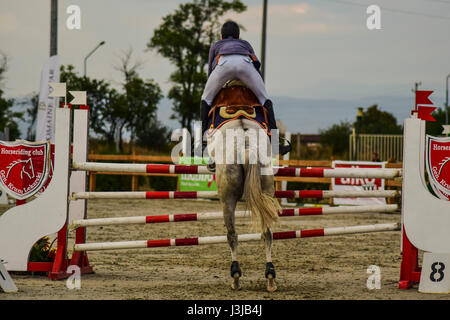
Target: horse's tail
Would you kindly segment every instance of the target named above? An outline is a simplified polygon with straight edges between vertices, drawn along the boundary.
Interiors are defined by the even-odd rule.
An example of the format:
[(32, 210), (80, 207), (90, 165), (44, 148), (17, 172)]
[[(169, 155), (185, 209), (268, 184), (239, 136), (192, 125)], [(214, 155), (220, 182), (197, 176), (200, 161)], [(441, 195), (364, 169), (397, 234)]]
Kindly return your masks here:
[(244, 194), (243, 196), (246, 201), (248, 209), (250, 209), (252, 216), (253, 227), (263, 233), (266, 232), (267, 228), (271, 228), (275, 223), (279, 221), (278, 211), (282, 210), (277, 200), (270, 194), (263, 192), (261, 184), (261, 167), (258, 160), (256, 164), (250, 164), (248, 152), (246, 152), (245, 166), (246, 170), (246, 177), (244, 187)]

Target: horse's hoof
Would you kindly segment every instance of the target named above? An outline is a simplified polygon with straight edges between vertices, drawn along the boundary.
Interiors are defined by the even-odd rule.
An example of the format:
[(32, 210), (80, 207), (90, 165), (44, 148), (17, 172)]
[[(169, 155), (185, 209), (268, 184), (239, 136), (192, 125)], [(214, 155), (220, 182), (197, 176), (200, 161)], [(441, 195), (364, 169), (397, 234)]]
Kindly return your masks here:
[(269, 275), (272, 275), (273, 278), (276, 278), (276, 274), (274, 266), (272, 262), (267, 262), (266, 265), (265, 277), (268, 278)]
[(240, 279), (240, 275), (237, 273), (236, 272), (233, 276), (233, 281), (231, 287), (234, 290), (241, 290)]
[(233, 290), (240, 290), (241, 288), (240, 284), (239, 279), (242, 275), (242, 272), (239, 265), (238, 261), (232, 261), (231, 268), (231, 273), (230, 271), (231, 276), (233, 279), (232, 285), (231, 286)]
[(276, 287), (275, 279), (272, 274), (269, 274), (267, 278), (267, 291), (269, 292), (273, 292), (277, 290), (277, 285)]

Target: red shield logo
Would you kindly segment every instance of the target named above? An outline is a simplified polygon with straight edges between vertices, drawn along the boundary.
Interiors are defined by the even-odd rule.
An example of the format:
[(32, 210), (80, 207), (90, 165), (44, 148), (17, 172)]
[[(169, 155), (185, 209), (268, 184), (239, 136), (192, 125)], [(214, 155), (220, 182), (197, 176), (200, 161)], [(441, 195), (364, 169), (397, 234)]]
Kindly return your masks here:
[(43, 185), (47, 179), (49, 168), (49, 145), (46, 141), (37, 143), (21, 141), (13, 142), (6, 142), (0, 141), (0, 186), (12, 197), (21, 200), (28, 198), (35, 194)]
[(450, 195), (450, 137), (435, 137), (427, 135), (426, 142), (426, 167), (430, 182), (434, 190), (438, 190), (440, 192), (436, 192), (440, 198), (448, 200), (448, 195)]

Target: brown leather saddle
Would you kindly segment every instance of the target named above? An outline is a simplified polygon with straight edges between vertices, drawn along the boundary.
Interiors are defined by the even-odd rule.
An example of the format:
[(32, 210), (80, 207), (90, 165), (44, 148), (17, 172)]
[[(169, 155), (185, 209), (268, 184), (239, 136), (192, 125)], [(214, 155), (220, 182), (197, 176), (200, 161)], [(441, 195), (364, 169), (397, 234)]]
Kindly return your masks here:
[(240, 115), (243, 115), (249, 118), (255, 118), (256, 116), (255, 108), (262, 108), (264, 112), (264, 117), (267, 123), (267, 116), (265, 108), (260, 104), (255, 94), (250, 89), (246, 87), (244, 83), (238, 80), (230, 80), (224, 85), (215, 98), (208, 114), (210, 118), (212, 115), (212, 122), (213, 124), (217, 109), (218, 110), (222, 118), (234, 118)]

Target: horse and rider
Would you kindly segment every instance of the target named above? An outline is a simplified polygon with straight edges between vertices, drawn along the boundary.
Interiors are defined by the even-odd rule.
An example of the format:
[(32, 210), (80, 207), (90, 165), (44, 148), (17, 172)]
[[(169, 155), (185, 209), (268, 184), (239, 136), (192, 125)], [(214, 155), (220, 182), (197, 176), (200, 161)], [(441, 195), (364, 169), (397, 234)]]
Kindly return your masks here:
[[(229, 80), (238, 79), (254, 94), (266, 113), (268, 132), (277, 128), (272, 102), (269, 98), (260, 71), (261, 63), (257, 58), (253, 49), (250, 43), (239, 38), (240, 34), (240, 29), (237, 23), (233, 21), (226, 21), (221, 28), (221, 33), (222, 39), (211, 45), (209, 53), (208, 67), (208, 77), (201, 100), (200, 112), (202, 124), (202, 137), (208, 129), (209, 117), (212, 105), (219, 92)], [(279, 144), (279, 153), (283, 155), (291, 151), (291, 146)]]
[[(235, 210), (238, 201), (243, 198), (252, 216), (253, 224), (258, 229), (265, 244), (266, 262), (265, 276), (267, 280), (267, 291), (276, 291), (275, 278), (276, 274), (271, 255), (271, 247), (273, 239), (271, 229), (278, 220), (281, 208), (274, 196), (274, 180), (272, 164), (271, 132), (277, 129), (272, 102), (269, 98), (259, 70), (260, 64), (251, 45), (247, 41), (239, 39), (240, 28), (234, 21), (228, 21), (221, 28), (222, 40), (216, 42), (210, 47), (208, 78), (202, 97), (201, 105), (202, 137), (206, 138), (209, 155), (215, 162), (216, 185), (222, 206), (228, 241), (231, 251), (232, 262), (231, 267), (232, 289), (241, 289), (240, 278), (242, 274), (237, 255), (238, 237), (235, 227)], [(230, 163), (217, 160), (226, 158), (230, 155), (239, 154), (244, 161)], [(290, 151), (290, 146), (279, 145), (279, 153), (284, 154)], [(257, 136), (257, 142), (249, 137), (250, 133), (255, 131), (264, 133)], [(268, 150), (269, 156), (263, 159), (260, 149)], [(235, 133), (230, 137), (224, 134), (230, 130)], [(235, 143), (236, 139), (241, 139), (239, 143)]]

